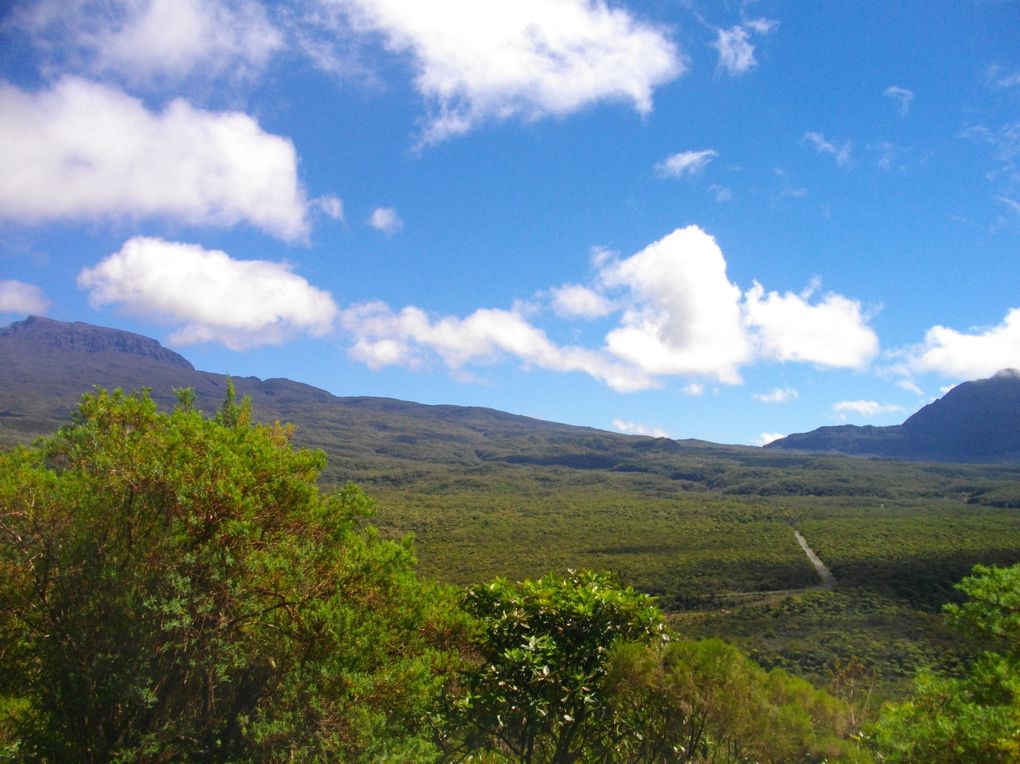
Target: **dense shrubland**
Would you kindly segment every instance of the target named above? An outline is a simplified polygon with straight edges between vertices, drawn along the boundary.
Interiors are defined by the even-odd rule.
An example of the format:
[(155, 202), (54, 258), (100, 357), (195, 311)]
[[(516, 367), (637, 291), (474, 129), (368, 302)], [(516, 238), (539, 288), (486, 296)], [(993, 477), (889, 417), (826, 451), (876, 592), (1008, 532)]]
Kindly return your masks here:
[[(288, 427), (252, 423), (250, 407), (229, 395), (216, 418), (202, 416), (185, 390), (173, 412), (161, 413), (145, 393), (85, 395), (74, 423), (34, 446), (0, 454), (0, 759), (55, 761), (326, 761), (725, 762), (868, 761), (875, 754), (896, 761), (1013, 761), (1017, 756), (1020, 632), (1020, 568), (981, 568), (961, 586), (967, 601), (951, 609), (951, 620), (977, 634), (989, 650), (952, 678), (922, 673), (915, 694), (870, 723), (860, 667), (833, 662), (829, 692), (775, 667), (767, 671), (736, 646), (713, 639), (693, 639), (668, 621), (651, 597), (622, 584), (619, 575), (572, 571), (509, 583), (504, 577), (458, 589), (419, 576), (410, 540), (381, 538), (365, 521), (372, 504), (358, 487), (320, 492), (321, 453), (292, 448)], [(690, 578), (699, 597), (716, 585), (763, 588), (747, 571), (717, 566), (737, 535), (739, 549), (765, 548), (751, 560), (774, 571), (766, 587), (803, 586), (811, 582), (811, 567), (784, 540), (792, 521), (812, 514), (800, 506), (774, 509), (717, 501), (692, 519), (665, 498), (639, 509), (633, 499), (618, 493), (615, 516), (584, 516), (584, 495), (566, 491), (573, 523), (598, 520), (587, 551), (599, 559), (627, 558), (629, 579), (639, 580), (649, 541), (671, 548), (677, 566), (654, 584), (664, 592)], [(817, 534), (846, 571), (854, 558), (817, 516)], [(511, 525), (507, 554), (527, 555), (535, 525), (515, 537)], [(663, 533), (648, 536), (625, 529), (639, 514)], [(667, 533), (679, 521), (696, 531), (693, 539)], [(418, 504), (408, 508), (426, 524), (431, 516)], [(564, 519), (545, 515), (551, 533)]]

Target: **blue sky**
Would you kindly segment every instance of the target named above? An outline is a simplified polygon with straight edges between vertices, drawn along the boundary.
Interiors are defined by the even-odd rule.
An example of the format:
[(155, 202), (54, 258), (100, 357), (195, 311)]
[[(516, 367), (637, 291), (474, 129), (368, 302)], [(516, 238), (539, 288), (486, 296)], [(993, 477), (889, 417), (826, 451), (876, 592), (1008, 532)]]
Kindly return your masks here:
[(748, 444), (826, 424), (895, 424), (954, 384), (1020, 365), (1020, 3), (1003, 0), (936, 2), (748, 2), (545, 0), (294, 0), (43, 0), (5, 3), (0, 24), (0, 324), (34, 313), (122, 328), (155, 337), (207, 371), (297, 379), (337, 393), (481, 406), (605, 429)]

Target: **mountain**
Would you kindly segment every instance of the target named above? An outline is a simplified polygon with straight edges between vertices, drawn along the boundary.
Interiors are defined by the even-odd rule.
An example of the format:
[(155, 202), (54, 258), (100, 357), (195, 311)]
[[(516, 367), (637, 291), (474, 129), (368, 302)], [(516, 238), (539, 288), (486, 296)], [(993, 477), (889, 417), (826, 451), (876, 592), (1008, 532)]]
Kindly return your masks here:
[[(290, 380), (235, 377), (231, 379), (239, 395), (251, 396), (255, 417), (262, 421), (284, 421), (296, 425), (296, 444), (324, 449), (328, 456), (328, 479), (383, 479), (394, 472), (393, 463), (408, 464), (477, 467), (493, 463), (633, 470), (649, 453), (675, 451), (680, 445), (669, 439), (632, 436), (545, 421), (484, 408), (421, 404), (378, 397), (337, 397), (324, 390)], [(0, 446), (28, 442), (67, 423), (81, 395), (96, 387), (132, 390), (145, 386), (162, 408), (170, 408), (176, 400), (175, 388), (192, 387), (198, 406), (209, 413), (216, 410), (224, 398), (227, 376), (197, 370), (183, 357), (150, 338), (127, 332), (78, 322), (68, 323), (33, 316), (0, 329)]]
[(1020, 371), (1009, 369), (999, 372), (990, 378), (962, 383), (934, 402), (925, 406), (899, 425), (884, 427), (846, 425), (820, 428), (807, 433), (794, 434), (768, 444), (766, 448), (885, 457), (902, 459), (965, 463), (1020, 462)]

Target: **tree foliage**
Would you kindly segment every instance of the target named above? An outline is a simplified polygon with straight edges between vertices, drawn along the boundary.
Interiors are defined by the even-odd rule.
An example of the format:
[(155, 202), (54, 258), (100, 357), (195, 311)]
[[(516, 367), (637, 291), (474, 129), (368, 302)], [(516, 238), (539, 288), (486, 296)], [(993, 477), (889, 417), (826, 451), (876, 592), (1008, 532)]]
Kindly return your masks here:
[(966, 762), (995, 764), (1020, 761), (1020, 565), (1003, 568), (978, 565), (957, 587), (969, 598), (961, 604), (945, 607), (949, 620), (973, 635), (989, 641), (997, 650), (982, 653), (963, 677), (942, 677), (924, 670), (917, 678), (914, 696), (906, 702), (889, 706), (875, 729), (875, 740), (886, 762)]
[(333, 760), (394, 757), (421, 761), (435, 756), (430, 727), (443, 686), (457, 666), (462, 625), (447, 593), (417, 580), (410, 542), (382, 542), (361, 524), (372, 505), (359, 488), (349, 486), (334, 494), (320, 494), (315, 482), (324, 460), (320, 453), (291, 448), (288, 427), (252, 424), (250, 406), (229, 396), (215, 419), (204, 418), (185, 393), (173, 413), (160, 413), (146, 393), (99, 392), (84, 396), (74, 423), (33, 447), (0, 454), (0, 695), (18, 699), (13, 725), (20, 756), (32, 759), (96, 761), (156, 761), (319, 758)]
[(609, 574), (571, 571), (564, 577), (553, 575), (512, 585), (503, 579), (467, 589), (464, 607), (480, 621), (481, 631), (477, 646), (483, 661), (468, 679), (468, 690), (460, 704), (469, 728), (467, 735), (468, 748), (488, 750), (522, 762), (564, 762), (599, 760), (613, 753), (613, 718), (602, 687), (612, 646), (621, 641), (660, 639), (666, 634), (662, 616), (649, 597), (619, 585)]

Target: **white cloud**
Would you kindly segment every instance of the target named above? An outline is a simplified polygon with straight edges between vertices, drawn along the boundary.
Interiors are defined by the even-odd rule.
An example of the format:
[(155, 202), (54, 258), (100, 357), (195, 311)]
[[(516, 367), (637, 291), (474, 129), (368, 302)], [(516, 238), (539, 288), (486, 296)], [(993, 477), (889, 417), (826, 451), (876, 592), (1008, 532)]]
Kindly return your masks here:
[(717, 156), (717, 151), (710, 149), (698, 151), (686, 151), (672, 154), (655, 166), (656, 172), (663, 177), (680, 177), (684, 175), (691, 175), (700, 173), (711, 160)]
[(821, 133), (809, 131), (804, 134), (804, 140), (812, 144), (818, 153), (829, 154), (835, 157), (837, 165), (842, 166), (847, 166), (850, 162), (851, 158), (852, 146), (849, 140), (840, 146), (838, 146), (828, 141)]
[(553, 311), (558, 315), (565, 318), (597, 319), (608, 315), (614, 310), (613, 304), (603, 296), (591, 289), (577, 284), (568, 284), (551, 290)]
[(115, 89), (76, 78), (65, 78), (49, 89), (34, 94), (0, 82), (0, 212), (0, 217), (30, 223), (59, 219), (165, 217), (196, 225), (231, 226), (244, 221), (287, 240), (301, 239), (308, 233), (307, 204), (297, 178), (297, 157), (293, 144), (287, 139), (264, 132), (253, 118), (241, 113), (214, 113), (196, 109), (183, 100), (173, 100), (159, 115), (151, 112), (139, 101)]
[(769, 433), (762, 433), (752, 441), (752, 444), (760, 447), (780, 439), (787, 437), (786, 434), (776, 433)]
[(570, 284), (549, 291), (556, 316), (566, 319), (592, 319), (620, 312), (618, 324), (609, 330), (600, 349), (555, 344), (533, 321), (538, 313), (519, 303), (511, 311), (483, 308), (463, 318), (455, 316), (433, 317), (414, 305), (396, 311), (381, 302), (355, 306), (343, 312), (342, 326), (354, 337), (350, 355), (374, 368), (391, 365), (420, 366), (436, 356), (458, 376), (470, 365), (497, 362), (507, 357), (518, 359), (524, 366), (585, 373), (621, 392), (658, 387), (666, 377), (686, 377), (684, 394), (704, 395), (706, 381), (738, 385), (742, 366), (760, 360), (805, 362), (827, 367), (856, 368), (865, 365), (877, 350), (877, 340), (856, 302), (832, 293), (812, 303), (810, 292), (799, 295), (768, 293), (757, 283), (746, 295), (726, 277), (726, 261), (715, 240), (695, 225), (675, 231), (628, 258), (600, 248), (593, 255), (594, 287)]
[(915, 94), (911, 90), (894, 85), (887, 88), (884, 92), (885, 96), (895, 101), (899, 112), (901, 116), (907, 116)]
[(394, 208), (375, 208), (367, 222), (373, 228), (389, 236), (399, 232), (404, 226), (404, 222), (399, 216)]
[(939, 325), (928, 330), (923, 343), (900, 353), (905, 358), (903, 371), (915, 373), (936, 372), (946, 377), (958, 379), (971, 379), (987, 377), (1004, 368), (1020, 368), (1020, 307), (1009, 310), (1001, 323), (996, 326), (964, 332)]
[(993, 87), (1006, 89), (1020, 86), (1020, 70), (1010, 72), (1004, 71), (1002, 66), (994, 65), (989, 68), (988, 75)]
[(599, 352), (577, 347), (561, 347), (552, 342), (542, 330), (532, 325), (519, 312), (496, 309), (480, 309), (463, 319), (452, 316), (433, 319), (418, 307), (407, 307), (396, 313), (383, 303), (375, 302), (352, 307), (342, 313), (342, 324), (356, 339), (349, 355), (372, 368), (394, 365), (413, 367), (420, 366), (431, 352), (438, 355), (450, 369), (457, 371), (471, 363), (493, 363), (507, 355), (518, 358), (526, 367), (537, 367), (560, 372), (583, 371), (621, 393), (654, 387), (656, 383), (650, 376), (630, 366), (616, 362)]
[(996, 197), (998, 201), (1007, 206), (1011, 210), (1016, 213), (1020, 214), (1020, 202), (1004, 196), (1000, 195)]
[(717, 184), (713, 184), (709, 186), (709, 191), (714, 194), (715, 201), (721, 203), (731, 201), (733, 197), (732, 191), (728, 188)]
[(222, 77), (233, 79), (250, 78), (262, 70), (271, 58), (284, 47), (283, 36), (271, 23), (262, 4), (251, 0), (41, 0), (12, 14), (11, 24), (29, 33), (36, 47), (44, 51), (51, 60), (48, 66), (59, 70), (68, 67), (98, 75), (112, 74), (133, 85), (158, 84), (167, 80), (179, 81), (191, 77), (200, 78), (205, 82)]
[(315, 199), (314, 203), (316, 207), (333, 220), (344, 221), (344, 208), (342, 200), (334, 195), (325, 195)]
[(606, 336), (606, 348), (613, 354), (653, 375), (705, 376), (729, 384), (740, 382), (739, 367), (751, 358), (751, 347), (741, 322), (740, 290), (727, 279), (725, 259), (714, 239), (695, 225), (675, 231), (636, 254), (619, 262), (607, 263), (599, 276), (606, 287), (626, 289), (626, 306), (620, 325)]
[(833, 410), (839, 419), (844, 420), (852, 413), (866, 418), (872, 418), (880, 415), (902, 411), (903, 407), (895, 404), (881, 403), (868, 400), (851, 400), (839, 402), (833, 405)]
[(737, 25), (730, 28), (717, 30), (717, 38), (712, 44), (719, 54), (719, 68), (734, 76), (742, 75), (756, 67), (758, 62), (755, 57), (755, 48), (751, 41), (751, 32), (761, 35), (770, 34), (778, 25), (775, 21), (763, 18), (749, 21), (741, 25)]
[[(625, 10), (610, 8), (600, 0), (492, 0), (482, 3), (472, 0), (434, 0), (409, 3), (404, 0), (337, 0), (322, 3), (332, 11), (340, 9), (348, 27), (335, 29), (339, 35), (380, 33), (389, 51), (409, 56), (415, 71), (415, 86), (430, 106), (421, 142), (435, 143), (466, 132), (484, 122), (512, 119), (533, 120), (548, 116), (564, 116), (601, 101), (629, 101), (642, 114), (651, 111), (653, 89), (680, 76), (687, 67), (676, 45), (659, 29), (639, 21)], [(335, 13), (321, 16), (339, 22)]]
[(288, 264), (259, 260), (236, 260), (219, 250), (207, 250), (197, 245), (165, 241), (157, 238), (133, 237), (119, 251), (79, 274), (78, 285), (88, 291), (92, 306), (118, 305), (125, 312), (183, 326), (172, 334), (171, 342), (178, 345), (214, 341), (236, 350), (282, 342), (299, 332), (321, 337), (332, 329), (338, 310), (331, 296), (292, 272)]
[(804, 362), (832, 368), (861, 368), (867, 365), (879, 350), (878, 337), (868, 324), (858, 302), (834, 293), (828, 293), (818, 302), (812, 304), (810, 290), (803, 294), (770, 292), (766, 294), (764, 288), (756, 282), (745, 295), (746, 323), (755, 330), (760, 354), (766, 358), (783, 362), (792, 361)]
[(614, 429), (619, 432), (625, 434), (647, 436), (661, 438), (670, 438), (669, 433), (657, 426), (648, 426), (627, 420), (617, 418), (612, 421)]
[(923, 396), (924, 394), (923, 390), (912, 380), (906, 379), (901, 379), (895, 383), (898, 387), (919, 396)]
[(754, 394), (754, 399), (764, 403), (775, 404), (785, 403), (797, 399), (799, 395), (798, 391), (793, 388), (776, 388), (769, 392), (762, 394)]
[(10, 313), (19, 314), (44, 314), (50, 306), (50, 302), (39, 287), (15, 280), (0, 280), (0, 314)]

